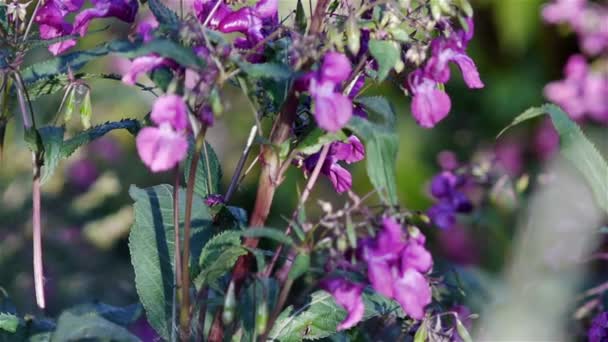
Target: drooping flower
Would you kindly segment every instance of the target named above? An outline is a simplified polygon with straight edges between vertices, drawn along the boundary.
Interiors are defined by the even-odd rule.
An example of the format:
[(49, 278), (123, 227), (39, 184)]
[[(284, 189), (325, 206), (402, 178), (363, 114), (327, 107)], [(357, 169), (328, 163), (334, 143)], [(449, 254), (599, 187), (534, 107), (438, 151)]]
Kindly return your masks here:
[(591, 325), (589, 329), (587, 334), (589, 342), (603, 342), (608, 340), (608, 312), (601, 312), (592, 320)]
[(406, 239), (400, 224), (392, 218), (388, 217), (383, 220), (383, 228), (377, 235), (375, 239), (367, 239), (361, 243), (362, 249), (361, 254), (368, 266), (368, 278), (374, 289), (381, 294), (398, 301), (406, 313), (415, 319), (422, 319), (424, 315), (424, 309), (432, 300), (430, 285), (424, 276), (432, 267), (432, 258), (429, 252), (423, 247), (424, 237), (420, 231)]
[(90, 0), (94, 6), (81, 12), (75, 17), (74, 24), (74, 32), (79, 34), (80, 36), (84, 36), (87, 32), (89, 23), (90, 23), (92, 19), (114, 17), (128, 23), (132, 23), (135, 19), (136, 13), (137, 15), (138, 5), (137, 0)]
[[(348, 170), (342, 167), (338, 162), (343, 161), (349, 164), (360, 161), (364, 158), (365, 152), (364, 146), (356, 136), (351, 135), (346, 142), (337, 141), (332, 143), (320, 172), (329, 178), (337, 192), (341, 193), (350, 189), (352, 185), (352, 177)], [(313, 171), (320, 157), (320, 152), (310, 156), (305, 159), (303, 164), (305, 172), (309, 173)]]
[(465, 185), (466, 177), (457, 175), (450, 171), (444, 171), (432, 179), (431, 184), (431, 195), (439, 201), (429, 209), (427, 213), (435, 225), (443, 229), (451, 228), (456, 222), (456, 213), (469, 213), (472, 209), (472, 203), (460, 189)]
[(585, 118), (586, 114), (591, 118), (599, 122), (608, 123), (608, 85), (608, 74), (596, 73), (590, 70), (585, 59), (582, 55), (574, 55), (569, 58), (564, 70), (566, 78), (560, 81), (555, 81), (550, 83), (545, 86), (544, 93), (547, 98), (562, 107), (569, 115), (573, 120), (581, 120)]
[(339, 331), (348, 329), (356, 325), (363, 317), (365, 309), (361, 295), (364, 287), (363, 285), (351, 282), (342, 278), (331, 278), (323, 281), (321, 287), (330, 293), (338, 304), (344, 308), (347, 312), (346, 318), (337, 326), (337, 330)]
[(147, 56), (138, 57), (133, 60), (130, 66), (128, 71), (124, 74), (122, 78), (122, 82), (129, 85), (133, 85), (137, 82), (137, 78), (140, 74), (149, 72), (168, 63), (168, 59), (154, 55), (145, 55)]
[(484, 87), (474, 62), (466, 53), (466, 48), (473, 35), (473, 19), (468, 17), (467, 22), (468, 30), (462, 30), (451, 32), (449, 37), (442, 36), (434, 39), (431, 43), (431, 56), (423, 67), (415, 70), (408, 76), (408, 87), (412, 94), (412, 102), (411, 107), (412, 113), (418, 124), (426, 128), (431, 128), (447, 116), (451, 107), (450, 97), (443, 91), (439, 89), (439, 84), (446, 83), (450, 78), (449, 62), (454, 62), (461, 70), (465, 83), (469, 88), (476, 89)]
[[(57, 38), (71, 34), (73, 26), (64, 19), (69, 14), (79, 10), (82, 5), (84, 0), (63, 1), (54, 0), (50, 0), (43, 3), (38, 10), (36, 14), (35, 20), (39, 25), (40, 37), (45, 40)], [(68, 39), (50, 45), (48, 49), (53, 55), (57, 55), (76, 45), (76, 40), (72, 39)]]
[(151, 119), (158, 126), (154, 127), (145, 127), (139, 133), (136, 139), (137, 149), (142, 160), (153, 172), (165, 171), (172, 168), (185, 158), (188, 148), (188, 142), (184, 133), (188, 125), (187, 116), (187, 107), (183, 99), (176, 95), (165, 95), (157, 99), (153, 107), (151, 114)]

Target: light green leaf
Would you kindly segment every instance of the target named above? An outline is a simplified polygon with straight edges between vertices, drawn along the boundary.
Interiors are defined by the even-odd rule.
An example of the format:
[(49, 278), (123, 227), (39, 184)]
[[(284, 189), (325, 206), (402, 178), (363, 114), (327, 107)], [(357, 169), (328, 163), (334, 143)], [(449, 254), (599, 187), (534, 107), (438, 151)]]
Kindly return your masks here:
[(522, 122), (539, 116), (548, 113), (560, 137), (560, 153), (574, 165), (584, 176), (594, 194), (598, 206), (608, 213), (608, 164), (593, 144), (586, 137), (578, 125), (569, 118), (566, 113), (557, 106), (553, 104), (546, 104), (540, 107), (533, 107), (527, 110), (515, 118), (512, 123), (500, 132), (499, 136), (503, 134), (508, 129)]
[(371, 96), (367, 97), (359, 97), (354, 101), (359, 104), (365, 108), (368, 112), (370, 111), (380, 116), (383, 122), (383, 125), (387, 127), (394, 127), (395, 122), (396, 118), (395, 113), (393, 107), (386, 97), (380, 96)]
[[(214, 150), (211, 145), (205, 142), (205, 148), (202, 149), (200, 157), (197, 165), (194, 190), (197, 194), (204, 198), (211, 194), (218, 194), (220, 190), (222, 174), (221, 164)], [(190, 144), (190, 148), (188, 154), (185, 164), (184, 171), (184, 176), (187, 182), (189, 178), (190, 166), (192, 160), (193, 144)], [(209, 158), (208, 163), (205, 157), (205, 149), (206, 147), (207, 155)]]
[(44, 164), (41, 171), (41, 184), (43, 184), (49, 180), (62, 157), (62, 152), (64, 129), (61, 127), (48, 126), (37, 129), (41, 138), (44, 149)]
[(255, 227), (253, 228), (247, 229), (241, 232), (241, 236), (245, 237), (266, 238), (270, 239), (283, 244), (290, 245), (290, 246), (294, 244), (294, 242), (292, 238), (286, 235), (284, 231), (272, 228), (260, 227)]
[(337, 132), (326, 132), (316, 127), (309, 133), (297, 144), (296, 149), (304, 154), (310, 155), (318, 152), (324, 145), (335, 141), (344, 140), (348, 138), (345, 133), (341, 130)]
[(391, 69), (395, 67), (397, 63), (400, 59), (400, 48), (399, 44), (393, 41), (377, 40), (373, 39), (369, 41), (369, 49), (371, 54), (378, 63), (378, 73), (377, 78), (380, 82), (384, 80), (388, 75)]
[(239, 231), (225, 231), (211, 238), (205, 245), (200, 255), (199, 262), (200, 273), (195, 280), (196, 287), (200, 289), (204, 286), (213, 283), (227, 272), (231, 270), (238, 258), (242, 255), (247, 254), (247, 250), (241, 247), (241, 241)]
[[(309, 302), (304, 306), (297, 310), (290, 306), (281, 313), (277, 319), (269, 335), (269, 339), (274, 341), (289, 342), (301, 341), (307, 339), (314, 340), (330, 336), (336, 332), (337, 325), (345, 318), (346, 314), (345, 310), (340, 306), (336, 304), (332, 296), (328, 293), (324, 291), (318, 291), (313, 293)], [(366, 290), (362, 295), (365, 306), (365, 312), (363, 321), (379, 315), (387, 315), (399, 310), (399, 305), (393, 301), (389, 300), (378, 294)]]
[[(149, 188), (143, 189), (132, 186), (129, 192), (134, 201), (135, 221), (129, 237), (129, 244), (131, 259), (135, 273), (135, 285), (141, 302), (145, 310), (148, 321), (161, 337), (168, 339), (170, 335), (171, 319), (171, 307), (174, 282), (174, 236), (173, 213), (173, 188), (169, 185), (160, 185)], [(198, 262), (201, 251), (205, 243), (213, 235), (210, 228), (212, 218), (202, 198), (195, 194), (193, 200), (191, 224), (192, 229), (190, 266), (192, 275), (198, 275)], [(185, 212), (185, 189), (180, 189), (178, 193), (180, 206), (179, 215), (180, 227), (183, 231)]]
[(414, 342), (426, 342), (427, 340), (428, 333), (427, 326), (425, 323), (426, 322), (422, 322), (415, 334), (414, 338)]
[(81, 121), (83, 125), (86, 129), (90, 128), (91, 124), (92, 110), (92, 106), (90, 96), (90, 91), (87, 91), (83, 101), (80, 108), (80, 115)]
[(141, 340), (132, 334), (125, 328), (107, 320), (95, 313), (91, 312), (80, 315), (67, 311), (59, 317), (56, 330), (52, 333), (51, 342), (77, 341), (84, 340), (121, 341), (128, 342)]
[(259, 63), (257, 64), (245, 62), (237, 62), (242, 71), (246, 74), (251, 78), (256, 79), (272, 79), (277, 81), (288, 80), (292, 75), (292, 71), (285, 65), (277, 63)]
[(11, 333), (15, 333), (19, 324), (19, 318), (15, 315), (10, 313), (0, 312), (0, 330), (3, 330)]
[(395, 172), (397, 154), (398, 150), (398, 137), (394, 130), (374, 124), (369, 121), (359, 117), (353, 117), (346, 126), (352, 130), (364, 141), (366, 152), (366, 165), (368, 176), (370, 181), (381, 197), (385, 202), (393, 205), (397, 204), (397, 196)]
[(288, 275), (288, 279), (294, 280), (298, 278), (308, 271), (310, 267), (310, 254), (307, 252), (302, 252), (297, 255), (293, 263), (293, 265)]

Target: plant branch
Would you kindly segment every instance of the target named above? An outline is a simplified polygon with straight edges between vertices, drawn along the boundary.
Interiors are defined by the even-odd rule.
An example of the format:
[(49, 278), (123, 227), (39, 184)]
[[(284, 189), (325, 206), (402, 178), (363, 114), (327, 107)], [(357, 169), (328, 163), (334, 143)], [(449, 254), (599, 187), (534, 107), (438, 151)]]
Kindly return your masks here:
[(173, 295), (172, 318), (172, 329), (171, 340), (176, 341), (176, 332), (178, 329), (177, 316), (178, 307), (181, 306), (181, 297), (180, 293), (182, 273), (181, 272), (182, 265), (181, 264), (181, 241), (179, 225), (179, 191), (181, 174), (178, 165), (174, 169), (173, 207), (174, 238), (174, 286)]
[(239, 180), (246, 161), (249, 155), (249, 153), (253, 144), (253, 141), (256, 135), (258, 126), (254, 125), (252, 127), (244, 149), (238, 162), (235, 171), (232, 176), (230, 184), (224, 198), (227, 203), (238, 186)]

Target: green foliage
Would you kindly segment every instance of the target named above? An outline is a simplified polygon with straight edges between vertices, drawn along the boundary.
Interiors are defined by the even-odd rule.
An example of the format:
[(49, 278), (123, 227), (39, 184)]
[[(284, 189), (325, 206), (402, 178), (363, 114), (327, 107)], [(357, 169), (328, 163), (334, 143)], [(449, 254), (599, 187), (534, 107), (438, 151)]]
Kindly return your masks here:
[(99, 302), (98, 303), (84, 304), (71, 308), (67, 311), (79, 316), (94, 313), (113, 323), (123, 326), (127, 326), (135, 322), (143, 313), (143, 309), (140, 304), (134, 304), (124, 307), (117, 307)]
[(364, 107), (369, 114), (375, 114), (381, 118), (383, 123), (385, 127), (392, 127), (395, 123), (395, 113), (393, 107), (386, 97), (380, 96), (370, 96), (366, 97), (360, 97), (355, 100), (355, 102)]
[(247, 250), (241, 247), (241, 240), (238, 231), (225, 231), (211, 238), (204, 247), (200, 255), (199, 264), (201, 271), (194, 281), (197, 288), (202, 288), (203, 286), (215, 283), (222, 275), (231, 270), (239, 256), (247, 254)]
[(295, 24), (297, 29), (299, 33), (305, 33), (307, 26), (307, 20), (304, 8), (301, 0), (297, 0), (297, 4), (295, 16)]
[(158, 0), (148, 0), (148, 5), (152, 13), (158, 22), (162, 26), (167, 26), (171, 28), (177, 28), (179, 23), (179, 18), (176, 13), (167, 7), (162, 1)]
[[(130, 195), (134, 201), (135, 221), (129, 236), (129, 246), (135, 274), (136, 289), (147, 316), (148, 321), (161, 337), (168, 339), (170, 335), (171, 319), (171, 307), (174, 282), (174, 242), (173, 207), (173, 188), (168, 185), (159, 185), (150, 188), (142, 189), (132, 186), (130, 190)], [(198, 263), (202, 248), (212, 235), (211, 226), (211, 216), (202, 198), (195, 194), (193, 200), (191, 223), (192, 228), (190, 270), (195, 277), (198, 273)], [(179, 212), (179, 222), (182, 230), (185, 216), (185, 205), (181, 204)], [(185, 190), (179, 189), (179, 203), (185, 203)]]
[(243, 337), (240, 341), (253, 341), (254, 331), (256, 335), (262, 332), (256, 325), (256, 316), (259, 316), (260, 312), (265, 310), (261, 307), (274, 308), (277, 302), (280, 288), (276, 279), (270, 278), (257, 278), (244, 290), (240, 299), (238, 308), (239, 318), (242, 323), (244, 331)]
[(15, 333), (19, 324), (19, 319), (16, 315), (9, 313), (0, 312), (0, 330), (3, 330), (11, 333)]
[(326, 132), (317, 127), (316, 127), (310, 132), (297, 144), (296, 149), (302, 153), (308, 155), (316, 153), (326, 144), (336, 141), (348, 139), (347, 138), (346, 134), (341, 130), (337, 132)]
[(288, 275), (288, 279), (294, 280), (300, 277), (305, 274), (309, 270), (310, 266), (310, 259), (311, 261), (310, 253), (306, 252), (300, 252), (296, 257), (293, 263), (293, 265)]
[(262, 227), (255, 227), (255, 228), (242, 231), (241, 234), (244, 237), (267, 238), (283, 244), (290, 245), (290, 246), (294, 244), (294, 242), (292, 238), (286, 235), (285, 235), (284, 231), (272, 228)]
[(104, 318), (100, 315), (94, 312), (90, 312), (79, 314), (70, 311), (66, 311), (60, 316), (57, 323), (57, 328), (52, 334), (51, 341), (69, 341), (92, 340), (121, 341), (127, 342), (134, 341), (140, 341), (137, 337), (131, 334), (127, 329)]
[(500, 132), (499, 136), (503, 134), (508, 129), (525, 121), (547, 113), (550, 117), (560, 137), (560, 153), (574, 165), (584, 176), (595, 196), (598, 206), (608, 213), (608, 164), (593, 144), (586, 137), (578, 125), (569, 118), (566, 113), (557, 106), (553, 104), (546, 104), (540, 107), (533, 107), (527, 110), (515, 118), (512, 123)]
[[(194, 190), (196, 193), (204, 198), (211, 194), (218, 194), (220, 190), (222, 174), (221, 164), (214, 150), (211, 145), (205, 142), (205, 146), (201, 152), (196, 171)], [(190, 146), (185, 164), (184, 175), (186, 182), (189, 178), (190, 166), (194, 149), (193, 143)], [(206, 156), (206, 154), (208, 157), (208, 162)], [(205, 149), (207, 153), (205, 154)]]
[[(283, 342), (287, 342), (307, 340), (314, 340), (330, 336), (336, 333), (336, 326), (345, 318), (346, 313), (343, 308), (336, 304), (332, 296), (328, 293), (324, 291), (317, 291), (312, 294), (309, 302), (304, 306), (297, 310), (290, 306), (279, 315), (276, 322), (269, 335), (269, 339)], [(378, 294), (366, 291), (362, 294), (365, 306), (365, 312), (363, 321), (379, 315), (387, 315), (398, 310), (399, 308), (398, 304)]]
[(44, 184), (52, 175), (60, 160), (63, 158), (62, 153), (64, 129), (61, 127), (47, 126), (39, 129), (38, 131), (41, 138), (44, 151), (44, 164), (41, 171), (41, 184)]
[(400, 45), (393, 41), (377, 40), (373, 39), (369, 41), (369, 50), (371, 54), (378, 63), (378, 72), (377, 77), (378, 81), (383, 81), (387, 77), (389, 73), (397, 64), (400, 59)]
[(397, 195), (395, 173), (396, 160), (398, 149), (398, 137), (395, 131), (386, 127), (375, 124), (367, 120), (354, 116), (349, 122), (347, 127), (352, 130), (363, 140), (366, 150), (366, 161), (367, 173), (371, 183), (385, 202), (393, 205), (397, 204)]
[(278, 81), (286, 80), (292, 77), (292, 71), (286, 66), (282, 64), (276, 63), (259, 63), (255, 64), (246, 62), (237, 62), (242, 71), (250, 77), (248, 78), (259, 79), (270, 79)]

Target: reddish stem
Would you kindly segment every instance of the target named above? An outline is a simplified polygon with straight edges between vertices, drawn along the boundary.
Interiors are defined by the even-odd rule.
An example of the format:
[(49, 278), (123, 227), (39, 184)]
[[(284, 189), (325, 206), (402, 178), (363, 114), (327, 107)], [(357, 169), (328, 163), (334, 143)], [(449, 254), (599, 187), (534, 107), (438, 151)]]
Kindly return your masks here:
[[(33, 188), (32, 194), (33, 198), (33, 257), (34, 277), (36, 301), (38, 306), (42, 309), (45, 309), (45, 302), (43, 269), (42, 246), (41, 208), (40, 175), (38, 166), (34, 169)], [(38, 163), (35, 160), (34, 163)], [(34, 154), (34, 159), (36, 159)]]

